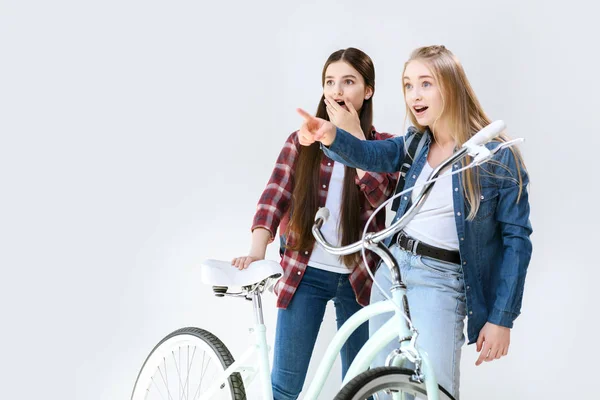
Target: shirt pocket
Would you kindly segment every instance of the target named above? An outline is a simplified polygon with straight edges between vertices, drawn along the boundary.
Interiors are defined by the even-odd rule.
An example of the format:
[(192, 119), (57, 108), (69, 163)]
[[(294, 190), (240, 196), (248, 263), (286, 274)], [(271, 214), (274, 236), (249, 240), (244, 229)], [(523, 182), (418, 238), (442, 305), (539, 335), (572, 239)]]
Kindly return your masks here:
[(494, 215), (497, 206), (498, 200), (498, 191), (494, 188), (487, 188), (483, 187), (481, 191), (479, 208), (475, 218), (476, 221), (483, 221), (488, 219)]

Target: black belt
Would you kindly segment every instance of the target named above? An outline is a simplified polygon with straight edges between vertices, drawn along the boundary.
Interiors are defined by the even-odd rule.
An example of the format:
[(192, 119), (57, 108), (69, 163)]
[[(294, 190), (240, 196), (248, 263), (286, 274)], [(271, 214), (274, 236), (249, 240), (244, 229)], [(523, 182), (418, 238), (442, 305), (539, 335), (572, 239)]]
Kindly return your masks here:
[(452, 251), (435, 247), (419, 241), (406, 235), (403, 230), (392, 237), (392, 243), (397, 243), (399, 247), (414, 254), (428, 257), (456, 264), (460, 264), (460, 253), (457, 251)]

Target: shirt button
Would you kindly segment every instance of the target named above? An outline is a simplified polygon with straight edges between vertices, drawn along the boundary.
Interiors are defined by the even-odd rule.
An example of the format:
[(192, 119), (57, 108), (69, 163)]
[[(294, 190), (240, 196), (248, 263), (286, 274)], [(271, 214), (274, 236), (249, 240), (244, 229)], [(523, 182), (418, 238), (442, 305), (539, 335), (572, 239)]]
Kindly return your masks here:
[(297, 274), (300, 275), (301, 275), (301, 271), (298, 271)]
[(470, 290), (470, 286), (467, 286), (466, 289), (469, 290)]
[(464, 241), (464, 237), (461, 237), (460, 240), (463, 241)]
[(482, 194), (481, 199), (482, 200), (484, 200), (484, 196)]
[(326, 164), (329, 166), (331, 166), (331, 163), (329, 162)]
[(459, 212), (456, 213), (458, 214), (456, 215), (461, 216), (461, 213)]
[(310, 252), (306, 251), (304, 253), (305, 255), (309, 255), (307, 254)]
[(465, 261), (464, 260), (463, 265), (466, 265), (468, 263)]
[(456, 193), (458, 190), (458, 188), (453, 189), (455, 190)]
[(471, 311), (469, 311), (469, 314), (472, 315), (474, 313)]
[(322, 185), (323, 188), (326, 188), (326, 185)]
[(416, 179), (416, 175), (413, 175), (412, 178), (415, 179)]
[(409, 198), (406, 196), (404, 196), (404, 200), (407, 200)]
[(458, 164), (455, 164), (454, 167), (456, 170), (458, 168)]

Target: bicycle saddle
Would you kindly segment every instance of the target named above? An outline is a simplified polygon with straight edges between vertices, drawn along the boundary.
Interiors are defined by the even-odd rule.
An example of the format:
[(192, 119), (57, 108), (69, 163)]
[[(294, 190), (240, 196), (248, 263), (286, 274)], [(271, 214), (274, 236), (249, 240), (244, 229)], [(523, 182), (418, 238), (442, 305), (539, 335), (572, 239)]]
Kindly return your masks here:
[(231, 265), (231, 261), (225, 261), (209, 259), (201, 262), (201, 281), (205, 284), (215, 286), (249, 286), (260, 282), (268, 278), (280, 278), (283, 274), (283, 270), (280, 264), (271, 260), (261, 260), (253, 262), (245, 270), (239, 270)]

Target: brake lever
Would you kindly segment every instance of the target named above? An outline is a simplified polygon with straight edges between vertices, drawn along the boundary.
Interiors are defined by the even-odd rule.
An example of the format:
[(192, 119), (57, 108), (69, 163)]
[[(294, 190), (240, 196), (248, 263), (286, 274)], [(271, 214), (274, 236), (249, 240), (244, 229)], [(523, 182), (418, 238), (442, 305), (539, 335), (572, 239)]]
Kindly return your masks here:
[(469, 147), (469, 154), (474, 157), (472, 164), (474, 166), (478, 166), (486, 162), (492, 158), (496, 154), (501, 150), (515, 145), (520, 143), (525, 140), (522, 138), (518, 138), (505, 142), (497, 146), (491, 150), (487, 149), (484, 145)]
[(524, 142), (524, 138), (517, 138), (503, 143), (498, 146), (492, 150), (491, 151), (492, 154), (496, 154), (499, 151), (505, 148), (507, 148), (520, 143)]

